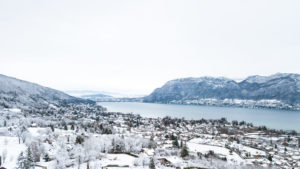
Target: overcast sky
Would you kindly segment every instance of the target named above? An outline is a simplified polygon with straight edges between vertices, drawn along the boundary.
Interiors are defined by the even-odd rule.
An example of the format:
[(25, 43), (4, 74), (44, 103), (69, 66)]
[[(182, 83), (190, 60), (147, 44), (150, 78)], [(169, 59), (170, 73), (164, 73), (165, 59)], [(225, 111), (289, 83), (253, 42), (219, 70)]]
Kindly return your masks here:
[(174, 78), (208, 76), (223, 76), (231, 78), (242, 78), (252, 74), (267, 75), (279, 72), (287, 72), (300, 73), (300, 0), (281, 1), (273, 0), (230, 1), (200, 0), (165, 1), (165, 0), (132, 1), (116, 0), (96, 1), (84, 0), (80, 1), (76, 0), (38, 0), (34, 1), (26, 0), (0, 0), (0, 73), (30, 81), (61, 90), (78, 90), (87, 89), (92, 90), (127, 91), (136, 94), (148, 94), (155, 88)]

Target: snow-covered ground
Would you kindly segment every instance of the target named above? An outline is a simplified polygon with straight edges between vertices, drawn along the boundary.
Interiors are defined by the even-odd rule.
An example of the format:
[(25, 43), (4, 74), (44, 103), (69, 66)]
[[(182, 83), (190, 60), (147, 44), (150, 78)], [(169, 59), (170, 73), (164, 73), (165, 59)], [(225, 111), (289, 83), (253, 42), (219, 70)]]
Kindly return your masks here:
[[(234, 143), (232, 142), (230, 146), (229, 147), (237, 149), (241, 151), (241, 152), (250, 153), (250, 155), (255, 156), (253, 155), (258, 155), (265, 156), (266, 154), (266, 152), (253, 148), (240, 144)], [(206, 145), (210, 145), (222, 147), (225, 147), (225, 144), (218, 141), (219, 140), (210, 139), (208, 139), (212, 137), (211, 135), (202, 135), (206, 138), (197, 138), (190, 140), (191, 143), (202, 144)]]
[(111, 165), (128, 166), (132, 167), (136, 158), (132, 156), (124, 154), (104, 154), (102, 157), (103, 160), (101, 160), (101, 164), (104, 166)]
[(224, 155), (229, 162), (231, 162), (239, 164), (243, 163), (244, 161), (239, 155), (234, 152), (230, 153), (230, 150), (226, 148), (222, 147), (207, 145), (194, 143), (192, 142), (187, 142), (187, 147), (188, 145), (189, 150), (196, 153), (199, 152), (204, 154), (210, 152), (208, 151), (213, 151), (215, 154)]
[(24, 144), (19, 144), (18, 139), (17, 137), (1, 136), (0, 137), (0, 157), (1, 155), (3, 159), (2, 163), (4, 164), (2, 166), (8, 169), (13, 169), (15, 166), (16, 168), (17, 159), (21, 151), (25, 151), (26, 147)]
[(234, 146), (240, 150), (244, 150), (246, 152), (250, 153), (252, 155), (259, 155), (266, 156), (266, 152), (256, 149), (246, 146), (239, 144), (235, 144)]
[[(110, 167), (110, 169), (117, 168), (115, 169), (129, 168), (127, 167), (134, 168), (138, 168), (134, 166), (134, 162), (136, 159), (136, 158), (126, 154), (101, 154), (102, 159), (100, 160), (94, 160), (89, 162), (90, 169), (98, 169), (102, 167), (109, 166), (120, 166), (118, 167)], [(39, 162), (38, 164), (42, 166), (46, 166), (49, 169), (54, 169), (55, 167), (55, 161), (51, 161), (49, 162)], [(80, 169), (86, 169), (87, 167), (87, 163), (85, 162), (80, 165)], [(69, 167), (69, 169), (78, 169), (78, 165), (74, 165), (74, 166)]]

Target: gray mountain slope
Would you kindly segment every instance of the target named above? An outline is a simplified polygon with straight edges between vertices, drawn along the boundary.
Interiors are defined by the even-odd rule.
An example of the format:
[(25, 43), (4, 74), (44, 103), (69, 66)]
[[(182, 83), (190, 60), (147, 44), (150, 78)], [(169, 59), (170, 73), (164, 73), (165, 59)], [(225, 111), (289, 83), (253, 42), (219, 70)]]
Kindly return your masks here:
[(94, 104), (94, 102), (70, 96), (62, 92), (46, 87), (40, 86), (40, 85), (10, 77), (0, 74), (0, 107), (9, 108), (17, 107), (18, 108), (40, 108), (48, 106), (50, 104), (56, 105), (68, 103), (75, 103)]
[(187, 78), (172, 80), (168, 82), (160, 88), (156, 89), (148, 96), (144, 97), (144, 102), (154, 102), (167, 103), (174, 100), (191, 100), (212, 98), (217, 99), (236, 99), (255, 100), (272, 99), (281, 101), (284, 103), (292, 105), (300, 103), (300, 75), (298, 74), (279, 73), (269, 76), (251, 76), (240, 82), (225, 78), (202, 77), (198, 78)]

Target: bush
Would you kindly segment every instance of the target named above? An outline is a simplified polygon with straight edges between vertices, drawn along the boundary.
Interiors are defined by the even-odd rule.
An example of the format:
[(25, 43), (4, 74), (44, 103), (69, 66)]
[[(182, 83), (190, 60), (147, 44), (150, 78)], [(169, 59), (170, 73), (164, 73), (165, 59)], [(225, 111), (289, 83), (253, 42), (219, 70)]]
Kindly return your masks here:
[(75, 143), (78, 144), (82, 144), (84, 142), (84, 138), (81, 136), (77, 136), (76, 139)]

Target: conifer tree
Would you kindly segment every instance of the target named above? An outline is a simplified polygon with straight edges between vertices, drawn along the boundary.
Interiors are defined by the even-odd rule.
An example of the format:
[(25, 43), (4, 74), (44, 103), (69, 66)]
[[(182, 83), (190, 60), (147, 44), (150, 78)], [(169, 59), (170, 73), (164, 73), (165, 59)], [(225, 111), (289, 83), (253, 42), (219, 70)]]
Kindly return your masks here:
[(29, 147), (28, 148), (26, 152), (26, 157), (23, 152), (21, 152), (18, 158), (17, 165), (16, 169), (34, 169), (34, 165), (32, 153)]
[(29, 146), (27, 149), (26, 161), (25, 164), (25, 169), (34, 169), (34, 164), (32, 151), (31, 150)]
[(154, 160), (152, 157), (149, 164), (149, 168), (151, 169), (155, 169), (155, 165)]
[(272, 161), (272, 155), (270, 153), (267, 158), (271, 163)]
[(51, 130), (53, 133), (55, 129), (53, 125), (50, 125)]
[(25, 157), (23, 152), (22, 151), (18, 157), (17, 161), (17, 165), (16, 169), (25, 169), (26, 161), (26, 157)]
[(64, 130), (68, 130), (67, 124), (64, 125)]
[(183, 158), (188, 156), (189, 154), (188, 149), (185, 143), (182, 147), (181, 152), (181, 157)]
[(174, 141), (173, 139), (172, 145), (173, 143), (173, 147), (178, 148), (180, 147), (179, 144), (177, 136)]
[(48, 153), (46, 153), (43, 159), (46, 161), (44, 162), (48, 162), (52, 160), (50, 158), (48, 154)]
[(74, 124), (71, 125), (71, 130), (75, 130)]

